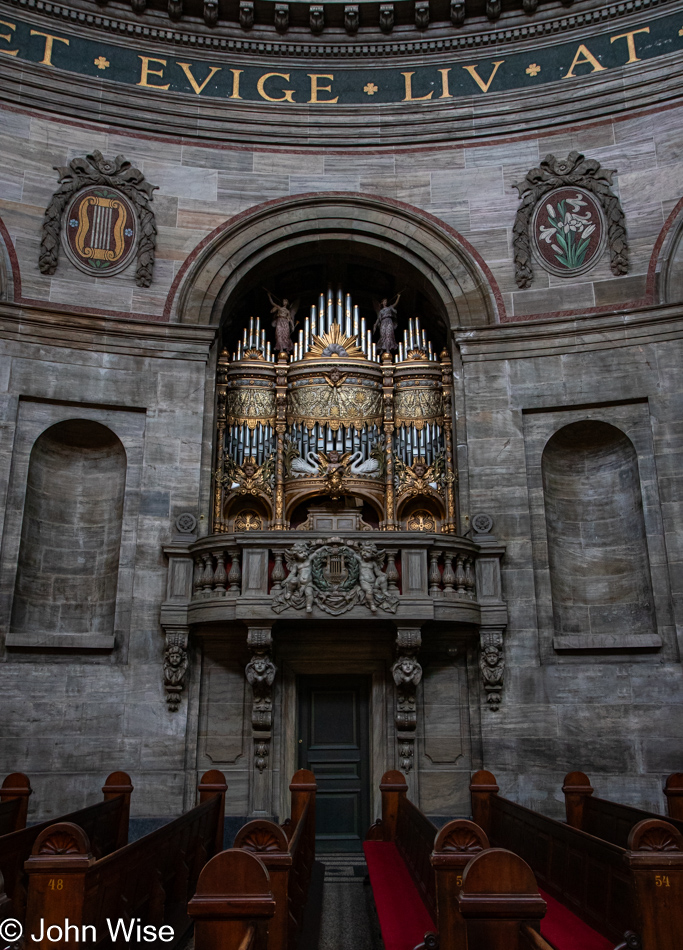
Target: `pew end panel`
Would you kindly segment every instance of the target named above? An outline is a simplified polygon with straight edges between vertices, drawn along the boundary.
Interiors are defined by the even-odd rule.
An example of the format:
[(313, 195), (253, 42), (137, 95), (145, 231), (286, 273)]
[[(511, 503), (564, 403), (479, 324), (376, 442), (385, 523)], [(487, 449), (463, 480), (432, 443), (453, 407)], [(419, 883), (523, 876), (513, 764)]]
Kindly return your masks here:
[(124, 846), (128, 843), (131, 795), (134, 790), (130, 777), (125, 771), (115, 771), (108, 776), (102, 789), (104, 802), (121, 798), (118, 827), (115, 845), (115, 850)]
[(628, 850), (624, 859), (632, 874), (634, 883), (634, 896), (638, 907), (640, 923), (639, 933), (642, 943), (643, 950), (680, 950), (683, 939), (683, 837), (680, 832), (666, 821), (655, 819), (641, 821), (632, 829), (628, 843)]
[(290, 851), (290, 841), (284, 828), (267, 819), (256, 819), (249, 822), (240, 829), (235, 838), (234, 847), (256, 855), (262, 862), (270, 875), (270, 884), (276, 908), (274, 918), (269, 927), (268, 944), (269, 950), (287, 950), (290, 944), (292, 925), (290, 920), (289, 897), (289, 876), (294, 863)]
[(408, 787), (404, 776), (399, 770), (390, 770), (383, 774), (380, 784), (381, 800), (381, 817), (370, 828), (365, 836), (365, 841), (396, 841), (397, 825), (400, 799), (407, 798)]
[(466, 866), (475, 855), (490, 847), (488, 838), (482, 829), (473, 822), (465, 819), (455, 819), (444, 825), (436, 836), (430, 862), (435, 874), (437, 915), (439, 938), (443, 947), (466, 947), (466, 925), (459, 911), (458, 898), (463, 879), (463, 874)]
[(464, 872), (458, 901), (460, 912), (466, 923), (468, 950), (525, 950), (529, 945), (521, 932), (521, 925), (525, 924), (537, 931), (546, 910), (546, 902), (541, 898), (533, 871), (518, 855), (504, 849), (492, 848), (481, 852), (470, 860)]
[(667, 812), (669, 817), (683, 822), (683, 772), (669, 774), (664, 788), (664, 792), (667, 802)]
[(258, 856), (243, 849), (233, 848), (217, 854), (205, 865), (198, 880), (196, 893), (188, 905), (188, 913), (194, 922), (194, 950), (266, 950), (269, 920), (275, 916), (276, 906), (268, 871)]
[(471, 802), (474, 822), (490, 837), (492, 827), (491, 816), (492, 798), (498, 794), (499, 790), (495, 777), (492, 773), (486, 770), (479, 770), (472, 775), (470, 786)]
[(213, 846), (213, 854), (219, 854), (223, 849), (223, 845), (225, 821), (225, 800), (228, 787), (224, 774), (219, 770), (208, 770), (202, 777), (198, 786), (199, 805), (216, 796), (220, 796), (220, 801), (215, 840)]
[(33, 792), (29, 779), (24, 773), (16, 772), (7, 775), (0, 788), (0, 836), (24, 829), (26, 826), (29, 798)]
[[(53, 922), (59, 924), (68, 918), (70, 924), (75, 926), (80, 935), (83, 924), (91, 923), (83, 915), (85, 901), (87, 872), (95, 862), (87, 834), (77, 825), (72, 822), (58, 822), (43, 830), (35, 840), (31, 854), (24, 865), (30, 880), (26, 912), (26, 933), (42, 935), (42, 939), (31, 942), (39, 950), (49, 950), (56, 945), (47, 938), (47, 931), (41, 927), (41, 920), (45, 921), (46, 928)], [(63, 946), (71, 946), (70, 942), (65, 942)]]
[(575, 828), (584, 830), (584, 815), (586, 800), (595, 793), (586, 774), (579, 771), (569, 772), (565, 777), (562, 789), (565, 799), (566, 823)]

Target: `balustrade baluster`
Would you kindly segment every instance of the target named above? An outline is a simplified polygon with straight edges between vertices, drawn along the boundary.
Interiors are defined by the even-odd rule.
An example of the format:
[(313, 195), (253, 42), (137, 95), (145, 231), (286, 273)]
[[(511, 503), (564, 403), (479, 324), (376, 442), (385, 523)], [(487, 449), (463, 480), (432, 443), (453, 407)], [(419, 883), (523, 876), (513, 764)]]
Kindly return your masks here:
[(466, 593), (466, 589), (465, 585), (466, 579), (464, 568), (464, 559), (463, 555), (458, 555), (456, 563), (455, 582), (457, 586), (457, 594), (463, 597)]
[(212, 590), (214, 573), (213, 557), (210, 553), (203, 556), (204, 562), (204, 569), (202, 577), (201, 584), (204, 593), (208, 593)]
[(429, 580), (429, 592), (432, 597), (438, 596), (441, 592), (440, 588), (441, 576), (438, 564), (439, 557), (441, 552), (433, 549), (430, 553), (430, 565), (428, 578)]
[(274, 565), (271, 577), (272, 581), (271, 593), (279, 593), (282, 589), (282, 583), (285, 577), (285, 574), (283, 564), (283, 554), (280, 552), (274, 552)]
[(227, 575), (225, 568), (225, 551), (218, 551), (213, 553), (217, 561), (215, 571), (213, 577), (213, 584), (214, 590), (224, 592), (226, 587)]
[(388, 589), (391, 591), (397, 591), (399, 575), (396, 565), (396, 558), (397, 552), (391, 551), (387, 551), (387, 563), (386, 574), (388, 582)]
[(444, 568), (442, 580), (443, 580), (444, 591), (453, 591), (456, 577), (452, 564), (453, 559), (453, 555), (448, 553), (444, 553)]
[(203, 558), (197, 554), (194, 559), (194, 571), (193, 588), (195, 597), (199, 595), (202, 585), (204, 566)]
[(476, 599), (475, 585), (474, 564), (472, 557), (466, 559), (465, 568), (465, 574), (466, 578), (465, 582), (467, 590), (466, 596), (472, 600)]
[(238, 594), (241, 592), (241, 581), (242, 577), (241, 573), (240, 556), (239, 549), (235, 548), (230, 551), (230, 554), (232, 561), (230, 570), (228, 574), (228, 579), (230, 587), (230, 590)]

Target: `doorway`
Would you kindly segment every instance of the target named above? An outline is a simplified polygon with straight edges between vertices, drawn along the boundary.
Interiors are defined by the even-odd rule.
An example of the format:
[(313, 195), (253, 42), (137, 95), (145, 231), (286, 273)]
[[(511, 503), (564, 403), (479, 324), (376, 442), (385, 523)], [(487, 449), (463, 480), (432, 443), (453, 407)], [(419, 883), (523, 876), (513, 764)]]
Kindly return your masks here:
[(369, 701), (369, 678), (361, 676), (327, 676), (302, 676), (298, 680), (298, 767), (310, 769), (315, 774), (318, 787), (316, 805), (316, 852), (359, 852), (370, 822), (368, 709)]

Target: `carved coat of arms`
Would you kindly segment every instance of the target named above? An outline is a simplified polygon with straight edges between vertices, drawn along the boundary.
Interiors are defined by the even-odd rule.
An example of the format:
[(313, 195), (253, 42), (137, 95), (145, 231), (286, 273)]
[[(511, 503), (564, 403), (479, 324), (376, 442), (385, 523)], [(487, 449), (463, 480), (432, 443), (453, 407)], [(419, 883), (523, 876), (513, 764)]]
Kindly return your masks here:
[(329, 541), (299, 542), (286, 552), (285, 557), (289, 573), (273, 602), (273, 610), (278, 613), (288, 608), (303, 609), (310, 613), (315, 605), (333, 615), (342, 614), (356, 605), (364, 604), (374, 613), (379, 609), (394, 613), (398, 606), (398, 594), (389, 590), (388, 579), (382, 568), (385, 560), (385, 551), (379, 551), (373, 542), (343, 541), (337, 537)]

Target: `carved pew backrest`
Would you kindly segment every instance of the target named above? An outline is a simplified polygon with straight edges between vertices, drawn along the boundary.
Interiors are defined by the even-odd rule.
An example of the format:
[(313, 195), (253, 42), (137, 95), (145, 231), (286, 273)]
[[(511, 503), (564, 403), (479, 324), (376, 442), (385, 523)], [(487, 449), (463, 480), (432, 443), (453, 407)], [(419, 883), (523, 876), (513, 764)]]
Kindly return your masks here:
[(492, 848), (481, 852), (471, 859), (464, 872), (459, 901), (459, 910), (466, 923), (468, 950), (526, 950), (528, 943), (524, 943), (520, 928), (524, 922), (536, 929), (547, 907), (538, 892), (538, 887), (532, 870), (519, 856), (507, 850)]
[(683, 835), (668, 822), (657, 819), (648, 819), (638, 823), (630, 833), (625, 861), (631, 872), (634, 883), (634, 895), (638, 909), (639, 925), (637, 929), (642, 942), (643, 950), (680, 950), (683, 931)]
[(683, 821), (683, 773), (672, 773), (666, 780), (664, 791), (667, 801), (667, 809), (669, 817), (678, 821)]
[(254, 854), (242, 849), (230, 849), (217, 854), (205, 865), (198, 880), (196, 893), (188, 904), (188, 913), (194, 922), (194, 950), (223, 950), (229, 948), (236, 950), (267, 950), (268, 921), (275, 915), (276, 903), (272, 893), (269, 874), (263, 862)]
[(443, 826), (436, 836), (430, 860), (435, 879), (438, 928), (441, 947), (467, 947), (465, 922), (459, 910), (458, 899), (463, 879), (464, 869), (472, 858), (481, 851), (489, 848), (488, 838), (481, 828), (473, 822), (463, 819), (456, 819)]
[(315, 798), (317, 787), (312, 771), (302, 769), (295, 773), (290, 784), (291, 804), (291, 817), (280, 826), (268, 820), (256, 819), (242, 827), (235, 838), (234, 846), (257, 854), (270, 874), (271, 887), (276, 904), (275, 916), (269, 927), (268, 950), (284, 950), (294, 947), (297, 934), (301, 927), (315, 853)]
[(4, 780), (0, 789), (0, 836), (14, 832), (25, 828), (26, 824), (28, 808), (28, 800), (32, 792), (29, 778), (24, 773), (11, 773)]

